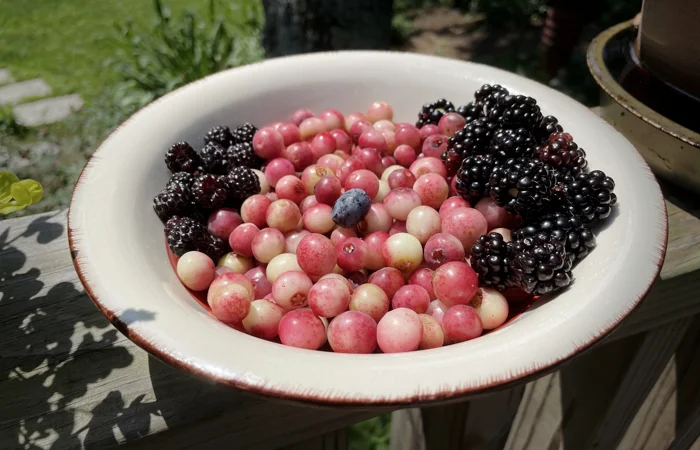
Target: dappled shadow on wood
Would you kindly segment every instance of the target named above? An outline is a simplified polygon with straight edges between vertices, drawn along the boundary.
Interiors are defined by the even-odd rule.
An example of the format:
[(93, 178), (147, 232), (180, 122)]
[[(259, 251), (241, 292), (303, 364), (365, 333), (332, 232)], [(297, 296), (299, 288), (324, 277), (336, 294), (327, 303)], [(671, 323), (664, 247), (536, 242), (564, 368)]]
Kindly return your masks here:
[[(56, 273), (42, 273), (19, 247), (26, 248), (34, 238), (40, 258), (43, 247), (64, 236), (63, 219), (47, 213), (37, 218), (22, 232), (11, 238), (9, 226), (0, 235), (0, 335), (4, 341), (0, 363), (0, 438), (0, 447), (32, 449), (45, 448), (59, 449), (103, 447), (117, 442), (117, 436), (112, 430), (118, 427), (122, 436), (129, 438), (136, 434), (149, 432), (151, 410), (141, 405), (141, 397), (126, 405), (118, 391), (111, 392), (90, 411), (72, 408), (72, 403), (86, 395), (91, 385), (105, 379), (113, 371), (130, 365), (134, 358), (124, 347), (114, 346), (120, 335), (97, 310), (78, 283), (64, 282), (48, 285)], [(146, 311), (135, 311), (130, 316), (132, 321), (153, 319)], [(68, 248), (59, 251), (68, 257)], [(58, 254), (54, 245), (53, 255)]]

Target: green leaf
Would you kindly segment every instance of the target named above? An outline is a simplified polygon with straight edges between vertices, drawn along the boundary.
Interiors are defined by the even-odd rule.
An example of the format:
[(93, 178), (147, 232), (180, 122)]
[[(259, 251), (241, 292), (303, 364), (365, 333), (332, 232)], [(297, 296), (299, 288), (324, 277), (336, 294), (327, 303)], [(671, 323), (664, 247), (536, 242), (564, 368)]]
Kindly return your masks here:
[(11, 184), (11, 193), (14, 200), (17, 205), (22, 206), (26, 206), (32, 204), (32, 197), (30, 191), (23, 185), (19, 182)]
[(40, 183), (32, 179), (26, 179), (16, 183), (25, 187), (29, 192), (31, 196), (31, 204), (35, 204), (42, 200), (43, 194), (43, 188)]
[(12, 198), (11, 189), (12, 184), (18, 182), (19, 180), (17, 176), (10, 172), (0, 172), (0, 204), (9, 202)]
[(20, 205), (13, 201), (6, 205), (8, 206), (1, 206), (0, 204), (0, 214), (8, 214), (25, 208), (29, 205)]

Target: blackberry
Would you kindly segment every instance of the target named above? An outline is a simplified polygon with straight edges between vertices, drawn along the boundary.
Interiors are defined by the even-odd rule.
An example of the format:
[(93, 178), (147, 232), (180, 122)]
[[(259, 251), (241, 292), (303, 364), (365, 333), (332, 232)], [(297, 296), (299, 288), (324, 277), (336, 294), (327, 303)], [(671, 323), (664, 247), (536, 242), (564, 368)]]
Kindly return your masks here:
[(194, 180), (194, 175), (186, 172), (178, 172), (173, 174), (166, 185), (166, 189), (173, 190), (183, 190), (190, 191), (191, 187)]
[(536, 148), (535, 141), (530, 132), (524, 128), (518, 128), (516, 129), (502, 129), (495, 133), (489, 145), (489, 151), (498, 161), (507, 161), (508, 159), (525, 157), (530, 158), (534, 155)]
[(542, 119), (533, 132), (535, 138), (538, 144), (542, 145), (546, 144), (549, 140), (550, 135), (554, 133), (559, 133), (563, 132), (562, 126), (558, 123), (558, 119), (553, 116), (547, 116), (542, 118)]
[(448, 177), (451, 177), (457, 174), (464, 158), (461, 154), (458, 153), (454, 150), (448, 150), (441, 155), (441, 158), (446, 168)]
[(244, 167), (233, 167), (226, 177), (226, 182), (229, 198), (235, 202), (240, 202), (253, 195), (260, 194), (260, 182), (258, 177), (251, 169)]
[(211, 258), (216, 264), (219, 259), (227, 253), (230, 252), (230, 248), (227, 242), (210, 234), (207, 233), (200, 246), (198, 250), (204, 253)]
[(226, 148), (234, 143), (234, 136), (228, 126), (215, 126), (206, 134), (204, 140), (206, 144), (212, 143), (216, 144), (221, 147)]
[(484, 155), (476, 155), (465, 158), (460, 167), (455, 184), (457, 192), (465, 199), (473, 202), (489, 194), (489, 183), (492, 172), (497, 165), (496, 159), (490, 154)]
[(489, 180), (490, 194), (494, 201), (500, 206), (506, 207), (510, 212), (518, 214), (525, 218), (541, 209), (550, 201), (555, 180), (554, 173), (552, 169), (539, 161), (526, 158), (520, 158), (510, 160), (494, 169)]
[(246, 123), (238, 127), (232, 132), (233, 138), (233, 144), (242, 144), (246, 143), (248, 144), (252, 144), (253, 137), (258, 130), (259, 129), (250, 123)]
[(226, 152), (226, 156), (228, 171), (235, 167), (244, 167), (260, 169), (262, 161), (255, 153), (251, 143), (244, 142), (242, 143), (235, 144), (229, 147)]
[(205, 248), (206, 243), (209, 237), (206, 226), (188, 217), (180, 217), (176, 216), (169, 219), (166, 225), (166, 238), (172, 252), (179, 257), (189, 251), (200, 251)]
[(202, 208), (211, 209), (221, 207), (224, 203), (227, 197), (227, 185), (224, 177), (210, 174), (204, 174), (195, 178), (192, 187), (192, 193), (196, 204)]
[(434, 102), (424, 104), (418, 115), (418, 120), (416, 123), (416, 127), (420, 128), (424, 125), (429, 124), (437, 125), (442, 116), (446, 113), (455, 111), (454, 105), (450, 102), (443, 98), (441, 98)]
[(208, 142), (201, 151), (200, 154), (204, 170), (209, 173), (222, 175), (227, 172), (228, 166), (227, 151), (228, 147), (223, 147), (218, 144), (213, 142)]
[(496, 106), (487, 112), (487, 117), (492, 120), (496, 120), (504, 126), (509, 128), (520, 127), (531, 129), (535, 127), (542, 119), (542, 115), (535, 99), (534, 98), (521, 95), (507, 95), (498, 97)]
[(555, 237), (544, 234), (538, 234), (532, 237), (527, 237), (521, 240), (513, 241), (511, 248), (511, 279), (514, 285), (519, 287), (529, 293), (541, 295), (555, 292), (568, 286), (572, 280), (571, 268), (572, 264), (571, 258), (567, 257), (565, 245)]
[(459, 106), (456, 111), (459, 114), (464, 117), (467, 122), (468, 123), (479, 118), (483, 111), (483, 103), (476, 101), (467, 104)]
[(609, 216), (617, 200), (616, 196), (613, 192), (615, 184), (612, 178), (606, 176), (604, 172), (598, 170), (594, 170), (589, 173), (581, 173), (577, 175), (567, 177), (567, 183), (564, 188), (564, 192), (569, 204), (568, 209), (581, 219), (583, 223), (590, 223), (598, 219), (604, 219)]
[(455, 133), (448, 141), (448, 150), (453, 150), (464, 157), (479, 154), (487, 153), (488, 146), (491, 139), (497, 128), (497, 123), (482, 119), (478, 119), (468, 123), (460, 130)]
[(169, 170), (174, 173), (179, 172), (195, 173), (201, 166), (201, 161), (200, 157), (194, 149), (186, 142), (177, 142), (168, 149), (165, 156), (165, 163)]
[(500, 117), (502, 110), (498, 109), (499, 99), (509, 95), (509, 91), (505, 88), (499, 85), (491, 85), (485, 84), (478, 90), (474, 94), (476, 100), (481, 106), (481, 117), (490, 117), (496, 120)]
[(547, 144), (537, 149), (536, 156), (543, 162), (565, 173), (577, 174), (585, 170), (588, 164), (585, 151), (579, 147), (573, 140), (572, 136), (567, 133), (561, 132), (550, 135), (549, 139)]
[(180, 215), (188, 215), (193, 209), (192, 198), (188, 190), (170, 189), (166, 188), (154, 197), (153, 203), (153, 207), (156, 213), (161, 220), (166, 221), (173, 216)]
[(480, 285), (481, 284), (494, 288), (500, 291), (504, 290), (511, 285), (510, 276), (510, 250), (512, 246), (510, 242), (505, 242), (501, 234), (492, 232), (487, 235), (481, 235), (471, 250), (471, 265), (479, 276)]
[(517, 240), (521, 240), (527, 237), (533, 237), (541, 233), (554, 237), (564, 243), (567, 253), (572, 262), (583, 259), (596, 244), (596, 240), (594, 235), (590, 228), (584, 225), (581, 220), (569, 214), (560, 212), (549, 212), (536, 218), (529, 223), (513, 232), (513, 239)]

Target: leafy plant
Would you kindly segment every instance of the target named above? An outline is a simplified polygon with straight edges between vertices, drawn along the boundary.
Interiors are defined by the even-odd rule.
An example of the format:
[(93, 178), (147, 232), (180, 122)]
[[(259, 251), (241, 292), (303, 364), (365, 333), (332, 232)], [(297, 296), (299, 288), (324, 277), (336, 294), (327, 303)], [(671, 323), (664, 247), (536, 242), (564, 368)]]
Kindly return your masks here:
[(241, 0), (229, 3), (228, 8), (220, 8), (216, 0), (209, 0), (209, 16), (205, 21), (192, 11), (186, 11), (179, 20), (172, 19), (170, 11), (160, 0), (153, 0), (157, 20), (151, 30), (137, 30), (132, 21), (116, 26), (119, 35), (116, 65), (125, 82), (119, 89), (123, 104), (140, 106), (185, 84), (221, 70), (253, 62), (262, 58), (263, 52), (259, 38), (263, 17), (262, 7), (258, 0)]
[(389, 447), (391, 423), (391, 414), (387, 413), (360, 423), (356, 424), (349, 428), (348, 433), (349, 448), (352, 450), (387, 450)]
[(543, 16), (546, 10), (547, 4), (547, 0), (473, 0), (471, 3), (471, 8), (473, 12), (484, 14), (487, 22), (493, 26), (503, 27), (510, 26), (520, 26), (529, 24), (533, 16)]
[(42, 199), (43, 193), (43, 188), (37, 181), (30, 179), (20, 180), (17, 176), (10, 172), (0, 172), (0, 214), (8, 214), (25, 208), (30, 205), (38, 203)]
[(22, 138), (28, 134), (29, 130), (27, 127), (18, 122), (14, 114), (12, 107), (8, 105), (4, 106), (0, 106), (0, 134)]

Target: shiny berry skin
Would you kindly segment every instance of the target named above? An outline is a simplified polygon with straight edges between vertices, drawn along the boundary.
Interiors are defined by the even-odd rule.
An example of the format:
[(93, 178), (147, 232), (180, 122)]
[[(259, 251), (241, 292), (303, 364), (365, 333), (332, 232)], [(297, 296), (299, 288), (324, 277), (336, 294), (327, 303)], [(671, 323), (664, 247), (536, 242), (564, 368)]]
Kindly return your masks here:
[(348, 152), (352, 151), (353, 143), (352, 139), (350, 136), (344, 129), (338, 128), (330, 131), (331, 136), (335, 139), (336, 145), (336, 150), (342, 150)]
[(407, 308), (412, 310), (419, 314), (425, 313), (427, 310), (431, 300), (429, 294), (423, 287), (417, 285), (409, 284), (404, 286), (403, 286), (396, 292), (391, 301), (392, 309), (403, 308)]
[(361, 189), (372, 199), (377, 195), (379, 188), (379, 180), (374, 173), (366, 169), (361, 169), (352, 173), (345, 179), (344, 186), (345, 190), (348, 191), (355, 189)]
[(307, 230), (301, 229), (303, 230), (296, 230), (288, 232), (285, 236), (285, 253), (289, 253), (296, 254), (296, 249), (299, 243), (306, 235), (311, 233)]
[(315, 187), (319, 180), (325, 176), (332, 176), (335, 174), (328, 168), (317, 165), (308, 166), (302, 173), (301, 179), (306, 189), (307, 195), (313, 195)]
[(196, 251), (190, 251), (181, 256), (178, 260), (177, 265), (177, 275), (185, 286), (194, 291), (202, 291), (208, 289), (215, 277), (215, 265), (211, 258), (203, 253)]
[(423, 333), (421, 341), (418, 348), (421, 350), (434, 348), (438, 348), (444, 345), (445, 341), (444, 331), (435, 318), (430, 315), (424, 314), (419, 314), (419, 317), (423, 326)]
[(345, 120), (343, 115), (337, 110), (333, 109), (329, 109), (324, 111), (319, 114), (319, 118), (325, 123), (326, 129), (330, 130), (335, 129), (339, 129), (343, 128), (345, 124)]
[(359, 311), (368, 315), (377, 322), (389, 311), (390, 301), (385, 292), (380, 287), (373, 284), (366, 283), (359, 286), (353, 292), (349, 306), (350, 311)]
[(390, 166), (383, 170), (382, 174), (380, 178), (380, 179), (388, 182), (388, 177), (394, 172), (392, 171), (403, 169), (403, 167), (399, 165), (393, 165), (395, 166)]
[(361, 135), (367, 131), (373, 130), (372, 124), (368, 120), (364, 119), (356, 120), (348, 130), (349, 135), (355, 144), (358, 142)]
[(418, 178), (414, 184), (413, 190), (417, 192), (421, 199), (421, 204), (434, 208), (436, 211), (447, 198), (449, 193), (449, 187), (444, 177), (438, 174), (433, 173), (429, 173)]
[(323, 204), (318, 204), (310, 207), (303, 215), (302, 219), (304, 227), (311, 233), (316, 233), (325, 234), (331, 231), (335, 226), (332, 217), (332, 209), (329, 205)]
[(211, 213), (208, 219), (208, 232), (219, 239), (227, 240), (232, 231), (243, 222), (242, 218), (235, 210), (228, 208), (220, 208)]
[(276, 130), (282, 135), (285, 147), (289, 146), (300, 141), (300, 132), (298, 126), (292, 123), (282, 123)]
[(252, 223), (259, 227), (267, 227), (266, 217), (267, 209), (272, 202), (269, 198), (262, 194), (258, 194), (247, 198), (243, 203), (241, 207), (241, 217), (245, 223)]
[(290, 118), (290, 122), (297, 126), (299, 126), (303, 120), (309, 118), (314, 117), (314, 113), (308, 109), (300, 109), (295, 111)]
[(375, 231), (365, 236), (364, 240), (367, 245), (367, 254), (365, 262), (365, 267), (370, 270), (379, 270), (385, 266), (382, 254), (382, 249), (385, 241), (389, 238), (389, 234), (387, 232), (379, 231)]
[(286, 199), (291, 201), (296, 204), (301, 203), (306, 196), (306, 191), (303, 183), (296, 175), (287, 175), (278, 180), (275, 190), (279, 199)]
[(276, 304), (286, 311), (299, 308), (307, 305), (308, 301), (308, 294), (313, 284), (308, 275), (300, 271), (287, 271), (278, 276), (272, 285), (272, 294)]
[(344, 184), (347, 178), (353, 173), (359, 170), (365, 169), (364, 165), (358, 158), (353, 156), (349, 158), (343, 162), (335, 173), (339, 180)]
[(360, 112), (355, 112), (345, 116), (345, 125), (344, 127), (345, 131), (349, 133), (351, 128), (356, 122), (361, 121), (368, 121), (366, 115)]
[(413, 209), (409, 214), (406, 221), (406, 229), (408, 233), (414, 236), (419, 240), (421, 244), (425, 244), (431, 236), (441, 231), (441, 220), (437, 211), (429, 206), (420, 206)]
[(253, 147), (256, 155), (264, 159), (273, 159), (280, 156), (285, 147), (284, 143), (284, 139), (281, 133), (273, 128), (265, 127), (256, 132), (253, 138)]
[(509, 311), (508, 303), (504, 295), (496, 290), (490, 288), (480, 287), (469, 305), (475, 309), (479, 316), (484, 330), (491, 330), (499, 327), (504, 324), (507, 319)]
[(269, 161), (265, 168), (264, 173), (270, 186), (274, 188), (280, 179), (288, 175), (295, 175), (296, 171), (293, 165), (289, 160), (280, 157)]
[(286, 272), (293, 271), (302, 271), (302, 270), (298, 263), (296, 255), (292, 253), (281, 253), (273, 258), (267, 265), (265, 272), (267, 278), (270, 283), (273, 283), (281, 275)]
[(471, 208), (470, 203), (466, 200), (458, 196), (452, 196), (443, 202), (439, 209), (439, 212), (441, 219), (445, 219), (451, 212), (458, 208), (462, 207)]
[[(252, 300), (252, 286), (250, 290), (245, 285), (234, 282), (226, 282), (227, 275), (238, 275), (236, 274), (227, 274), (217, 278), (210, 288), (207, 294), (207, 301), (211, 309), (213, 315), (220, 321), (233, 324), (240, 323), (249, 313)], [(220, 283), (215, 283), (220, 280)]]
[(406, 308), (400, 308), (391, 311), (385, 315), (379, 322), (377, 326), (377, 341), (380, 348), (384, 353), (397, 353), (417, 350), (421, 342), (423, 335), (423, 326), (418, 314), (411, 310)]
[(369, 170), (374, 173), (377, 177), (381, 176), (385, 168), (382, 162), (382, 157), (376, 149), (372, 148), (361, 148), (357, 147), (352, 153), (352, 155), (361, 161), (365, 169)]
[(447, 113), (438, 121), (438, 126), (440, 133), (448, 137), (448, 138), (452, 136), (458, 131), (464, 127), (467, 123), (464, 117), (457, 113)]
[(439, 158), (433, 157), (424, 157), (416, 160), (408, 169), (415, 175), (417, 179), (426, 174), (431, 173), (437, 174), (444, 178), (447, 178), (447, 171), (445, 165)]
[(465, 250), (459, 239), (452, 235), (447, 233), (437, 233), (430, 237), (425, 244), (424, 249), (424, 260), (431, 268), (436, 268), (445, 263), (456, 261), (463, 261), (465, 257)]
[(350, 228), (336, 227), (331, 234), (330, 239), (334, 246), (337, 246), (341, 242), (350, 237), (358, 237), (354, 229)]
[(340, 181), (336, 176), (323, 176), (316, 184), (314, 188), (314, 194), (318, 202), (327, 205), (333, 206), (338, 198), (341, 196), (342, 188)]
[(393, 118), (393, 110), (390, 104), (386, 102), (382, 101), (374, 101), (369, 107), (366, 116), (368, 120), (374, 123), (380, 120), (386, 120), (391, 121)]
[(341, 157), (334, 153), (332, 154), (324, 155), (319, 158), (317, 165), (328, 168), (334, 173), (335, 173), (340, 166), (345, 160)]
[(450, 213), (442, 222), (442, 232), (451, 234), (458, 238), (464, 247), (465, 251), (469, 252), (471, 248), (479, 237), (487, 232), (488, 227), (486, 220), (483, 215), (476, 210), (471, 208), (457, 208)]
[(447, 143), (449, 138), (442, 134), (438, 134), (427, 137), (423, 142), (422, 147), (422, 152), (425, 157), (429, 157), (440, 158), (442, 154), (447, 151)]
[(391, 300), (400, 287), (405, 285), (403, 274), (397, 269), (389, 267), (385, 267), (373, 273), (369, 278), (369, 282), (378, 286), (384, 291), (390, 300)]
[(417, 154), (415, 150), (410, 146), (402, 144), (403, 145), (398, 145), (393, 154), (393, 157), (396, 159), (397, 163), (404, 167), (408, 167), (415, 162), (417, 158)]
[(455, 343), (467, 341), (479, 337), (483, 330), (481, 319), (475, 309), (466, 305), (459, 304), (448, 309), (443, 318), (442, 327), (448, 339)]
[(385, 156), (391, 156), (395, 150), (397, 146), (395, 139), (395, 132), (389, 129), (385, 129), (381, 131), (386, 143), (386, 149), (381, 153)]
[(460, 304), (468, 304), (472, 299), (476, 293), (478, 288), (478, 279), (477, 275), (469, 265), (463, 262), (449, 262), (436, 269), (433, 276), (433, 287), (437, 298), (449, 307)]
[(418, 193), (412, 189), (408, 188), (397, 188), (390, 191), (384, 199), (383, 204), (389, 214), (393, 218), (400, 221), (405, 221), (412, 210), (422, 204), (421, 199)]
[(442, 321), (447, 310), (447, 306), (439, 300), (433, 300), (430, 304), (426, 313), (432, 316), (442, 326)]
[(298, 206), (293, 201), (285, 199), (280, 199), (271, 203), (267, 210), (266, 217), (267, 224), (271, 228), (275, 228), (284, 233), (294, 230), (297, 226), (302, 217), (301, 213)]
[(415, 270), (411, 275), (408, 280), (408, 284), (421, 286), (425, 289), (428, 294), (431, 301), (436, 299), (436, 297), (432, 286), (432, 282), (433, 270), (427, 267), (423, 267)]
[[(421, 143), (428, 137), (432, 135), (439, 134), (441, 134), (440, 130), (438, 126), (434, 124), (427, 124), (420, 128), (419, 131), (421, 138)], [(417, 149), (420, 147), (416, 147)]]
[(350, 228), (358, 223), (367, 213), (371, 206), (371, 200), (368, 194), (364, 191), (360, 189), (349, 189), (338, 199), (333, 207), (333, 221), (342, 227)]
[(390, 120), (382, 119), (383, 120), (378, 120), (373, 123), (373, 128), (378, 131), (382, 132), (385, 130), (395, 131), (396, 127), (394, 123)]
[(513, 226), (515, 222), (514, 217), (504, 208), (499, 206), (489, 197), (484, 197), (473, 207), (483, 215), (487, 222), (487, 229), (500, 228), (509, 228)]
[(315, 195), (309, 195), (303, 199), (299, 206), (302, 215), (311, 207), (319, 203), (316, 198)]
[(396, 150), (398, 150), (400, 146), (405, 145), (411, 147), (415, 151), (420, 148), (421, 142), (421, 137), (420, 132), (415, 126), (411, 125), (409, 126), (397, 127), (395, 130), (395, 139), (397, 147), (394, 153), (396, 157)]
[(337, 257), (335, 248), (330, 239), (320, 234), (312, 233), (303, 238), (299, 243), (296, 250), (297, 260), (302, 270), (312, 277), (319, 277), (331, 273), (336, 265)]
[(387, 141), (384, 135), (379, 131), (375, 130), (372, 128), (363, 132), (359, 137), (357, 142), (360, 148), (373, 148), (384, 155), (387, 150)]
[(416, 178), (410, 170), (406, 169), (400, 169), (392, 172), (389, 176), (387, 181), (391, 189), (402, 188), (413, 188)]
[(256, 234), (252, 241), (251, 248), (255, 259), (263, 263), (268, 263), (276, 256), (280, 254), (284, 251), (285, 241), (283, 233), (279, 230), (274, 228), (265, 228)]
[(229, 252), (220, 258), (217, 264), (219, 266), (224, 266), (229, 268), (233, 272), (237, 274), (243, 274), (252, 268), (254, 264), (251, 258), (246, 257), (232, 252)]
[(286, 147), (282, 153), (282, 157), (290, 161), (296, 171), (302, 171), (314, 162), (314, 156), (310, 144), (307, 142), (296, 142)]
[(260, 187), (260, 191), (259, 194), (268, 194), (270, 191), (270, 186), (264, 174), (261, 170), (255, 169), (251, 169), (253, 173), (257, 176), (259, 183)]
[(265, 268), (258, 266), (247, 271), (244, 275), (252, 284), (254, 292), (253, 297), (257, 299), (261, 299), (272, 292), (272, 283), (268, 280)]
[[(381, 159), (382, 168), (385, 169), (391, 166), (396, 165), (397, 165), (395, 158), (392, 156), (386, 156)], [(382, 172), (383, 174), (383, 169)]]
[(288, 346), (313, 350), (320, 348), (326, 341), (326, 330), (323, 321), (309, 309), (302, 308), (290, 311), (284, 315), (279, 324), (278, 332), (281, 343)]
[(406, 221), (395, 221), (389, 231), (389, 235), (392, 236), (395, 234), (400, 233), (407, 233)]
[(358, 271), (364, 268), (368, 251), (366, 243), (362, 239), (355, 237), (350, 237), (341, 242), (336, 245), (337, 263), (343, 270), (351, 272)]
[(323, 132), (316, 135), (311, 142), (310, 147), (312, 154), (314, 162), (318, 161), (319, 158), (325, 155), (330, 154), (335, 150), (337, 145), (335, 140), (331, 134), (327, 132)]
[(379, 182), (379, 189), (377, 195), (372, 199), (373, 203), (383, 203), (383, 201), (391, 190), (388, 183), (385, 181), (380, 179)]
[(419, 240), (415, 237), (407, 233), (397, 233), (389, 237), (385, 242), (382, 251), (382, 255), (387, 266), (395, 268), (403, 272), (410, 272), (416, 269), (420, 265), (423, 260), (423, 249)]
[(356, 226), (357, 231), (363, 236), (378, 231), (388, 232), (393, 224), (393, 220), (382, 203), (372, 203), (368, 212), (365, 216)]
[(229, 236), (228, 241), (232, 251), (238, 254), (249, 258), (253, 256), (252, 247), (252, 243), (256, 235), (259, 233), (260, 229), (254, 223), (246, 223), (238, 226)]
[(284, 310), (277, 305), (267, 300), (259, 299), (251, 302), (249, 314), (243, 319), (242, 324), (247, 333), (253, 336), (263, 339), (271, 340), (278, 336), (278, 330), (279, 324), (284, 315)]
[(299, 126), (301, 140), (306, 141), (311, 139), (318, 134), (327, 131), (325, 122), (319, 118), (315, 117), (304, 119)]
[(335, 353), (367, 354), (374, 352), (377, 345), (377, 322), (367, 315), (358, 311), (346, 311), (334, 318), (330, 323), (328, 330), (328, 342)]
[(342, 280), (335, 278), (326, 278), (318, 281), (309, 291), (308, 300), (309, 306), (314, 313), (321, 317), (332, 318), (337, 316), (346, 311), (350, 302), (352, 293), (347, 284)]

